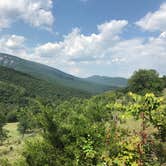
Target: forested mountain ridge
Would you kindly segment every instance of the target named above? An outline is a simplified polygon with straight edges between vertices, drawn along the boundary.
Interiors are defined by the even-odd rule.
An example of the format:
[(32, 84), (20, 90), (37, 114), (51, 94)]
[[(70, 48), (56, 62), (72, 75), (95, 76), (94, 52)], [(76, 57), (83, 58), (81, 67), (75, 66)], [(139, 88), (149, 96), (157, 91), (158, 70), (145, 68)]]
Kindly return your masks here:
[(16, 70), (1, 66), (0, 67), (0, 79), (1, 87), (7, 86), (12, 87), (16, 87), (23, 92), (26, 93), (26, 96), (31, 96), (51, 98), (56, 98), (57, 96), (61, 98), (62, 97), (66, 97), (66, 99), (69, 95), (71, 97), (85, 95), (89, 95), (88, 93), (81, 91), (65, 87), (55, 82), (53, 83), (37, 78), (25, 73), (17, 71)]
[(3, 66), (14, 69), (21, 72), (29, 74), (37, 78), (43, 79), (48, 81), (51, 82), (60, 84), (67, 87), (84, 91), (86, 91), (93, 94), (100, 93), (109, 90), (115, 89), (116, 87), (116, 85), (110, 84), (103, 84), (96, 82), (92, 82), (88, 81), (85, 79), (79, 78), (69, 74), (63, 72), (57, 69), (41, 64), (33, 62), (16, 57), (11, 55), (5, 54), (0, 53), (0, 65)]
[(84, 79), (90, 82), (99, 84), (108, 86), (109, 84), (109, 86), (120, 87), (126, 87), (127, 85), (127, 81), (129, 81), (125, 78), (121, 77), (111, 77), (103, 76), (96, 75), (89, 77), (88, 77)]

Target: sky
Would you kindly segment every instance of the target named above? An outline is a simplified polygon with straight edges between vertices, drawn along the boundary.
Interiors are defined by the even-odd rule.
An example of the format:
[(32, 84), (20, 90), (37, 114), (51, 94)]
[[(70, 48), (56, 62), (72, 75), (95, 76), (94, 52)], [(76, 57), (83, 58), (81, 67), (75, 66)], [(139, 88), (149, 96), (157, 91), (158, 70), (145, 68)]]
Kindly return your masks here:
[(7, 53), (25, 59), (48, 65), (79, 77), (87, 77), (93, 75), (118, 76), (129, 78), (133, 72), (139, 69), (155, 69), (162, 75), (166, 75), (166, 0), (13, 0), (0, 0), (0, 52)]

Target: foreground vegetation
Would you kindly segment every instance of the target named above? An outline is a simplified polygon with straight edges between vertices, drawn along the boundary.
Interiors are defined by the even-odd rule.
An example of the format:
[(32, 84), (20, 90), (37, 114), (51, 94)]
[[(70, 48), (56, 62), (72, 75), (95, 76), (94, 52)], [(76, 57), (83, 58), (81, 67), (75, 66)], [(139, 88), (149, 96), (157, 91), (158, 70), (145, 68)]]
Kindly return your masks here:
[[(125, 89), (105, 93), (88, 99), (82, 98), (74, 98), (63, 101), (57, 104), (46, 105), (37, 99), (33, 100), (30, 105), (23, 107), (18, 111), (17, 116), (18, 124), (8, 124), (5, 128), (5, 117), (1, 114), (0, 126), (1, 132), (1, 141), (0, 151), (7, 146), (6, 141), (10, 142), (10, 138), (6, 138), (12, 133), (12, 139), (17, 138), (21, 140), (20, 144), (15, 146), (14, 142), (9, 146), (14, 146), (14, 148), (9, 150), (14, 151), (3, 154), (3, 159), (1, 159), (1, 165), (6, 166), (10, 165), (21, 166), (59, 166), (63, 165), (68, 166), (132, 166), (158, 166), (166, 164), (166, 124), (165, 120), (166, 116), (166, 95), (162, 93), (165, 86), (164, 78), (159, 78), (158, 74), (153, 70), (148, 71), (144, 70), (140, 70), (133, 75), (129, 81), (129, 86)], [(19, 157), (16, 162), (14, 155)], [(5, 131), (7, 130), (11, 131), (8, 133)], [(16, 126), (12, 129), (12, 125)]]

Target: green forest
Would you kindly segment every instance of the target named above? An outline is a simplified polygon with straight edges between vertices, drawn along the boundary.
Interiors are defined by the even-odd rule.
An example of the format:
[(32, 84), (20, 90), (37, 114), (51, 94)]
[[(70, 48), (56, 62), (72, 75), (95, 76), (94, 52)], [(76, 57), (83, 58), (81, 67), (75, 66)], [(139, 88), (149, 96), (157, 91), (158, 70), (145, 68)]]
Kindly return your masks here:
[(94, 94), (89, 92), (69, 87), (59, 84), (55, 81), (49, 81), (46, 79), (38, 78), (32, 75), (6, 67), (0, 67), (0, 166), (93, 166), (166, 166), (166, 76), (160, 76), (158, 72), (154, 70), (148, 70), (142, 69), (135, 71), (127, 81), (126, 87), (117, 87), (113, 89)]

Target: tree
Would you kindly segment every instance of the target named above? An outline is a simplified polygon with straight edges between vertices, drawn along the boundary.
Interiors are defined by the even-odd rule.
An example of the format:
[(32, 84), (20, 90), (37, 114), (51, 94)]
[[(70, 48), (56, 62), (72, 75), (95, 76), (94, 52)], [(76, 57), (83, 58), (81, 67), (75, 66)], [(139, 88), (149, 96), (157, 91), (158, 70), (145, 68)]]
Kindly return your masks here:
[(18, 115), (17, 114), (18, 118), (17, 116), (19, 122), (18, 127), (19, 132), (24, 136), (24, 134), (30, 131), (31, 133), (34, 129), (38, 128), (38, 119), (37, 121), (38, 116), (40, 113), (42, 105), (41, 104), (38, 100), (34, 99), (30, 99), (32, 100), (29, 100), (29, 105), (26, 107), (20, 109)]
[(22, 135), (23, 138), (25, 136), (23, 135), (31, 131), (35, 128), (35, 121), (34, 117), (35, 118), (33, 114), (29, 108), (28, 107), (26, 108), (22, 108), (19, 113), (18, 115), (18, 119), (19, 123), (18, 126), (18, 130)]
[[(26, 162), (27, 166), (45, 166), (54, 166), (59, 164), (56, 161), (57, 155), (56, 157), (56, 152), (53, 146), (46, 141), (39, 137), (40, 138), (30, 138), (30, 139), (25, 141), (25, 148), (23, 154), (24, 152), (24, 157), (26, 158)], [(20, 165), (22, 166), (24, 162)]]
[(158, 73), (154, 70), (149, 70), (141, 69), (135, 72), (134, 73), (131, 77), (128, 82), (128, 89), (133, 92), (136, 93), (140, 94), (153, 93), (158, 94), (163, 90), (164, 86), (162, 79), (160, 78)]
[(163, 84), (164, 84), (164, 88), (166, 88), (166, 76), (165, 74), (162, 78)]
[(6, 123), (6, 119), (3, 113), (0, 111), (0, 137), (1, 145), (2, 143), (7, 137), (7, 130), (6, 130), (3, 128)]

